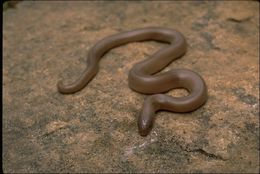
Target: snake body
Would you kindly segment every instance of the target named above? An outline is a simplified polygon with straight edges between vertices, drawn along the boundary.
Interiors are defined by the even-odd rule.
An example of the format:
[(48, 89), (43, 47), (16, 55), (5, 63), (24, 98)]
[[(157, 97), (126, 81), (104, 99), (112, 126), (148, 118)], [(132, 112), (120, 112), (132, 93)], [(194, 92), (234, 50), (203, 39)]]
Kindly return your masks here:
[[(98, 72), (99, 66), (99, 62), (103, 55), (111, 49), (131, 42), (135, 42), (152, 40), (167, 43), (169, 44), (166, 45), (150, 57), (134, 65), (133, 67), (129, 72), (128, 78), (129, 82), (129, 87), (134, 91), (145, 94), (153, 94), (146, 98), (143, 105), (143, 109), (138, 119), (138, 128), (140, 135), (144, 136), (148, 135), (153, 125), (155, 113), (160, 110), (166, 110), (174, 112), (189, 112), (195, 110), (204, 104), (207, 99), (207, 89), (204, 81), (200, 75), (190, 70), (184, 69), (174, 69), (166, 72), (155, 74), (160, 71), (174, 60), (184, 55), (187, 49), (187, 44), (183, 35), (177, 31), (172, 29), (157, 27), (148, 27), (120, 33), (105, 38), (98, 42), (89, 52), (87, 58), (87, 66), (85, 70), (78, 80), (71, 84), (65, 85), (60, 81), (57, 85), (59, 93), (68, 94), (74, 93), (84, 88), (93, 78)], [(174, 97), (163, 94), (160, 94), (176, 88), (184, 88), (189, 92), (189, 96), (179, 97)]]

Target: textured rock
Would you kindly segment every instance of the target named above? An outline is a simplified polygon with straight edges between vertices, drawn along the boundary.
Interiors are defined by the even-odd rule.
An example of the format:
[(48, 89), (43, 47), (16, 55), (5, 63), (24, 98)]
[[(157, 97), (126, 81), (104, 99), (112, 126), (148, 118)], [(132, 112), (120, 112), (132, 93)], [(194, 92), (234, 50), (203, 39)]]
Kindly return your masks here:
[[(172, 173), (187, 172), (248, 172), (257, 173), (259, 169), (259, 42), (259, 5), (258, 1), (236, 2), (219, 1), (209, 2), (196, 1), (188, 2), (85, 2), (44, 2), (26, 1), (17, 4), (16, 8), (6, 10), (3, 14), (3, 148), (3, 168), (5, 173), (52, 172), (164, 172)], [(112, 50), (102, 58), (99, 74), (81, 91), (72, 95), (62, 95), (57, 92), (56, 83), (61, 79), (68, 83), (76, 79), (85, 67), (86, 53), (97, 41), (112, 34), (146, 26), (162, 26), (177, 29), (186, 36), (189, 47), (185, 56), (173, 62), (166, 70), (173, 68), (189, 68), (202, 75), (208, 86), (209, 98), (206, 104), (195, 112), (182, 114), (167, 112), (158, 113), (154, 127), (150, 135), (144, 138), (137, 133), (137, 120), (145, 95), (131, 91), (128, 86), (127, 76), (130, 68), (137, 62), (147, 57), (160, 48), (162, 44), (155, 42), (132, 43)], [(174, 96), (181, 96), (186, 94), (180, 89), (168, 92)]]

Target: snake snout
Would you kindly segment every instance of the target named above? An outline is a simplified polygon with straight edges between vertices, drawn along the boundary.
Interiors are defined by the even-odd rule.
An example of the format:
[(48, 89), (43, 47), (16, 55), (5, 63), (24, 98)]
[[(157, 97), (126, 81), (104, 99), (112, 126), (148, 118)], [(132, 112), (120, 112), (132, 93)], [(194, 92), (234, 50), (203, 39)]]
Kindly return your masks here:
[(153, 119), (152, 115), (143, 115), (143, 114), (139, 116), (138, 125), (139, 134), (142, 136), (147, 136), (151, 130), (153, 126)]

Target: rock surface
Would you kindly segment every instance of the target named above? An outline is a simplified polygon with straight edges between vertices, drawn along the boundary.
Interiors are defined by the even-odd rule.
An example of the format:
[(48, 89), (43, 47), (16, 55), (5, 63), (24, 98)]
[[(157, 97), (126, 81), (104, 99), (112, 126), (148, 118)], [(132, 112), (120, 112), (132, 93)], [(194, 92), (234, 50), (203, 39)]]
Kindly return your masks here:
[[(140, 2), (47, 2), (25, 1), (17, 4), (16, 8), (6, 10), (3, 14), (3, 152), (3, 168), (5, 173), (54, 172), (150, 172), (163, 173), (212, 172), (259, 173), (259, 168), (259, 5), (258, 1), (230, 2), (225, 1), (205, 2), (200, 1), (184, 2), (148, 2), (144, 1)], [(165, 69), (186, 68), (196, 71), (204, 78), (208, 87), (209, 98), (206, 104), (195, 112), (182, 114), (167, 112), (158, 112), (154, 128), (148, 137), (140, 137), (137, 131), (137, 118), (146, 96), (129, 90), (127, 78), (128, 72), (135, 63), (151, 55), (163, 45), (155, 42), (132, 43), (112, 50), (101, 60), (99, 74), (81, 91), (72, 95), (63, 95), (57, 92), (56, 83), (61, 79), (67, 83), (74, 81), (84, 69), (87, 52), (97, 41), (112, 34), (146, 26), (160, 26), (177, 29), (185, 35), (189, 45), (187, 53), (182, 58), (175, 61)], [(168, 93), (173, 96), (181, 96), (185, 94), (182, 90), (173, 90)]]

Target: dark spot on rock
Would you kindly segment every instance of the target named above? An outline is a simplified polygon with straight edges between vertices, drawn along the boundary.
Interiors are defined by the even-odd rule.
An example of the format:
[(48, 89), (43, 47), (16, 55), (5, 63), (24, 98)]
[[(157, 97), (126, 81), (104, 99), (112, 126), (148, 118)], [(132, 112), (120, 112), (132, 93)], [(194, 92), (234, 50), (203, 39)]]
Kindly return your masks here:
[(257, 127), (255, 123), (245, 123), (246, 129), (252, 133), (254, 134), (258, 134), (259, 132), (259, 127)]
[(211, 129), (217, 127), (217, 125), (215, 124), (211, 124), (209, 128)]
[(90, 125), (91, 129), (93, 129), (95, 133), (99, 133), (102, 132), (102, 128), (103, 128), (102, 124), (99, 123), (103, 122), (98, 119), (95, 119), (91, 120), (88, 124)]
[(249, 94), (246, 94), (246, 92), (244, 88), (234, 88), (233, 90), (232, 88), (232, 92), (238, 97), (238, 99), (244, 103), (251, 105), (257, 104), (258, 103), (258, 99), (254, 96)]
[(135, 133), (139, 132), (137, 130), (137, 125), (136, 121), (131, 122), (125, 121), (121, 121), (119, 127), (121, 131), (126, 132), (137, 132)]
[(145, 152), (149, 154), (160, 155), (166, 155), (170, 157), (175, 155), (174, 154), (178, 152), (177, 149), (178, 148), (167, 148), (168, 145), (160, 143), (161, 142), (157, 142), (151, 145), (147, 148), (146, 147)]
[(122, 169), (121, 170), (121, 172), (126, 173), (135, 173), (137, 171), (134, 165), (130, 162), (126, 160), (121, 160), (118, 164), (118, 168)]
[(220, 48), (214, 45), (213, 40), (214, 38), (211, 33), (206, 32), (202, 32), (201, 34), (203, 38), (207, 41), (207, 47), (204, 48), (213, 49), (219, 50)]
[(81, 31), (95, 31), (100, 30), (100, 26), (95, 24), (96, 25), (90, 25), (82, 27)]
[(213, 38), (213, 37), (210, 33), (206, 32), (205, 32), (201, 33), (201, 34), (206, 41), (210, 43), (212, 42)]
[(195, 6), (199, 6), (206, 5), (206, 1), (191, 1), (191, 3), (190, 1), (191, 5)]
[(117, 18), (118, 17), (120, 21), (121, 22), (125, 21), (126, 17), (125, 11), (123, 10), (119, 11), (116, 13)]
[(207, 24), (208, 24), (209, 20), (212, 20), (216, 18), (216, 15), (214, 14), (214, 10), (212, 10), (212, 9), (215, 4), (214, 0), (209, 7), (207, 12), (202, 18), (203, 21)]
[(23, 0), (10, 0), (3, 3), (3, 10), (5, 10), (9, 8), (16, 8), (17, 3), (21, 2)]
[(247, 32), (247, 28), (239, 23), (238, 23), (234, 25), (234, 30), (238, 33), (243, 34), (247, 34), (248, 30)]
[(238, 19), (234, 18), (229, 18), (221, 24), (220, 23), (221, 28), (222, 28), (229, 31), (230, 32), (237, 34), (239, 34), (241, 36), (246, 37), (244, 36), (249, 36), (251, 35), (252, 27), (250, 27), (250, 21), (251, 17), (249, 17), (247, 18)]
[(200, 109), (196, 111), (196, 116), (197, 114), (196, 118), (199, 119), (200, 122), (203, 127), (207, 127), (209, 126), (209, 122), (211, 117), (213, 114), (212, 112), (203, 108), (200, 108)]
[(105, 153), (105, 152), (109, 151), (109, 148), (112, 148), (112, 139), (111, 135), (107, 132), (106, 132), (101, 135), (103, 136), (101, 136), (96, 140), (95, 141), (91, 148), (91, 151), (95, 152), (95, 154)]
[(194, 170), (194, 173), (205, 173), (201, 170)]
[(201, 137), (196, 140), (191, 144), (188, 146), (190, 149), (199, 149), (205, 147), (206, 147), (210, 144), (209, 143), (205, 136), (202, 135)]
[(84, 114), (83, 112), (80, 116), (80, 121), (89, 121), (91, 119), (95, 119), (96, 114), (95, 110), (91, 107), (87, 108), (86, 107)]
[(227, 18), (227, 21), (238, 23), (247, 21), (251, 19), (253, 17), (249, 16), (251, 17), (241, 18), (243, 19), (234, 18), (230, 17), (232, 18)]
[(192, 26), (192, 30), (198, 31), (203, 29), (206, 25), (207, 24), (196, 22), (198, 23), (193, 23)]
[(195, 149), (190, 152), (193, 152), (198, 153), (205, 156), (210, 159), (217, 160), (221, 160), (225, 161), (228, 160), (222, 157), (222, 156), (211, 153), (208, 152), (202, 149)]
[(185, 165), (188, 161), (187, 155), (185, 151), (182, 150), (181, 145), (182, 144), (179, 139), (178, 137), (174, 136), (167, 137), (167, 131), (160, 129), (162, 133), (160, 133), (161, 135), (162, 136), (158, 137), (158, 141), (155, 142), (151, 144), (138, 154), (138, 155), (143, 153), (151, 157), (152, 158), (167, 160), (171, 160), (171, 163), (163, 164), (170, 168), (171, 167), (167, 165)]

